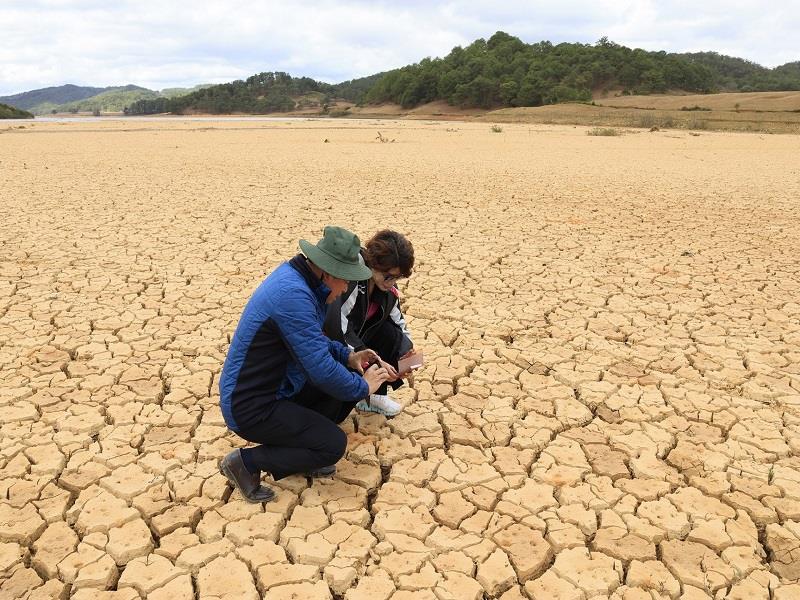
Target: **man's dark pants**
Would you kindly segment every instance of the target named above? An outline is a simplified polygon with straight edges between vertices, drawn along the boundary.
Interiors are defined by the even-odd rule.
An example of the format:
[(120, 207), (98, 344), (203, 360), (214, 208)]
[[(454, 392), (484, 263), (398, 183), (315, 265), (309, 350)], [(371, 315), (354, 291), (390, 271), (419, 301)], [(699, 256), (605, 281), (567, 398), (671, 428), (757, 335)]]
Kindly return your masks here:
[(266, 408), (263, 420), (254, 426), (237, 431), (237, 435), (260, 446), (242, 449), (242, 457), (246, 467), (252, 472), (259, 470), (270, 473), (275, 481), (296, 473), (304, 473), (335, 464), (346, 452), (347, 436), (338, 425), (349, 415), (357, 401), (343, 402), (324, 393), (310, 384), (306, 384), (299, 394), (288, 399), (275, 401)]
[[(296, 473), (303, 473), (335, 464), (345, 453), (347, 441), (346, 434), (337, 426), (350, 414), (358, 400), (342, 402), (307, 383), (298, 394), (288, 399), (275, 401), (266, 408), (262, 422), (248, 428), (237, 431), (237, 435), (260, 446), (242, 449), (242, 458), (248, 470), (268, 472), (275, 481)], [(364, 341), (367, 346), (377, 352), (382, 359), (396, 367), (399, 359), (403, 337), (399, 328), (388, 320), (375, 327), (370, 327), (370, 321), (365, 327), (370, 333)], [(386, 394), (389, 387), (396, 389), (403, 384), (402, 380), (390, 383), (384, 383), (375, 393)]]

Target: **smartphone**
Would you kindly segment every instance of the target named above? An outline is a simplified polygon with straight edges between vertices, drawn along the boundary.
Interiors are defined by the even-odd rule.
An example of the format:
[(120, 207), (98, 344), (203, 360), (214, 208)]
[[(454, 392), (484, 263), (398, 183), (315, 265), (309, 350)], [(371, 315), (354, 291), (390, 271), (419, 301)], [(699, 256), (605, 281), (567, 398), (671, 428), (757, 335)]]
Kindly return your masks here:
[(422, 351), (419, 351), (414, 354), (406, 358), (400, 359), (398, 365), (398, 372), (401, 373), (420, 368), (424, 363)]

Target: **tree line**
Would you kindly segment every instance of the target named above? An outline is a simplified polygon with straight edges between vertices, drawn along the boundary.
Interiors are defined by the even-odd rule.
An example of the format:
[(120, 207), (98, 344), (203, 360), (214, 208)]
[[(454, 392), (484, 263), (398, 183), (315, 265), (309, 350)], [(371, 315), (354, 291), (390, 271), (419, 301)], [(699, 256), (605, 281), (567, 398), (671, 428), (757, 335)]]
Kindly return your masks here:
[[(214, 114), (228, 114), (234, 112), (257, 114), (291, 111), (313, 102), (324, 112), (328, 104), (335, 98), (355, 103), (360, 102), (368, 91), (383, 73), (330, 85), (307, 77), (294, 77), (284, 72), (262, 72), (243, 80), (207, 87), (179, 97), (169, 98), (164, 97), (140, 100), (129, 105), (125, 110), (126, 114), (134, 115), (164, 113), (184, 114), (188, 112), (196, 112)], [(297, 99), (306, 95), (312, 95), (314, 99)]]
[(529, 44), (503, 32), (497, 32), (488, 40), (479, 39), (464, 48), (456, 47), (443, 59), (428, 59), (388, 73), (366, 94), (366, 102), (395, 102), (407, 108), (435, 100), (444, 100), (453, 105), (465, 107), (536, 106), (567, 101), (590, 101), (594, 91), (618, 89), (625, 93), (638, 94), (664, 92), (673, 89), (703, 93), (713, 91), (713, 75), (708, 66), (661, 52), (652, 52), (624, 47), (603, 38), (594, 45), (573, 43), (553, 44), (547, 41)]
[(594, 93), (600, 91), (618, 91), (624, 94), (662, 93), (674, 90), (690, 92), (792, 90), (800, 89), (800, 63), (792, 63), (770, 70), (748, 61), (712, 53), (674, 54), (627, 48), (602, 37), (596, 44), (538, 42), (529, 45), (504, 32), (497, 32), (487, 40), (479, 39), (465, 47), (456, 46), (445, 58), (426, 58), (417, 63), (387, 72), (334, 85), (320, 82), (306, 77), (295, 78), (284, 72), (263, 72), (246, 79), (209, 87), (178, 98), (143, 99), (128, 106), (125, 113), (133, 114), (204, 112), (214, 114), (287, 112), (302, 107), (303, 95), (318, 94), (322, 113), (332, 99), (338, 98), (359, 104), (392, 102), (408, 108), (441, 99), (454, 106), (489, 108), (509, 106), (537, 106), (568, 101), (590, 101)]
[(133, 103), (125, 109), (125, 113), (130, 115), (162, 113), (167, 112), (182, 114), (189, 112), (198, 112), (214, 114), (223, 114), (235, 112), (257, 113), (284, 112), (294, 110), (296, 105), (294, 97), (314, 92), (326, 93), (330, 91), (331, 85), (319, 82), (307, 77), (295, 78), (284, 72), (262, 72), (246, 79), (208, 87), (183, 96), (172, 98), (144, 99)]
[(800, 91), (800, 62), (789, 63), (770, 69), (744, 59), (722, 55), (715, 52), (701, 52), (678, 54), (677, 56), (698, 64), (704, 65), (711, 69), (713, 76), (713, 87), (716, 91), (739, 92), (770, 91)]

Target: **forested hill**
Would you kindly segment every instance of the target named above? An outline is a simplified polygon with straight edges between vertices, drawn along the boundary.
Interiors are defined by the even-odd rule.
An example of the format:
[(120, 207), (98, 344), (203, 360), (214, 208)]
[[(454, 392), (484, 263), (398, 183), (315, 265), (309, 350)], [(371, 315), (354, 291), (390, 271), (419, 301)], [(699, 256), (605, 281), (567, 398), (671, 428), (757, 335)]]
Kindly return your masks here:
[(31, 113), (6, 104), (0, 103), (0, 119), (27, 119), (32, 118), (35, 116)]
[(435, 100), (445, 100), (451, 104), (468, 107), (533, 106), (569, 101), (589, 101), (594, 91), (617, 90), (625, 94), (645, 94), (678, 91), (701, 93), (724, 91), (769, 91), (779, 89), (800, 90), (800, 74), (795, 63), (768, 69), (747, 61), (713, 53), (673, 54), (626, 48), (603, 38), (595, 44), (562, 43), (555, 45), (546, 41), (528, 45), (504, 32), (497, 32), (488, 41), (480, 39), (464, 48), (456, 47), (443, 59), (428, 59), (387, 73), (368, 92), (364, 100), (371, 103), (393, 102), (409, 107)]
[(627, 48), (603, 38), (594, 44), (540, 42), (528, 44), (504, 32), (497, 32), (487, 40), (479, 39), (465, 47), (456, 47), (444, 58), (427, 58), (417, 63), (384, 73), (333, 85), (305, 77), (295, 78), (280, 72), (260, 73), (247, 79), (210, 87), (179, 98), (144, 99), (127, 106), (127, 114), (203, 112), (215, 114), (287, 112), (302, 108), (317, 107), (324, 113), (333, 99), (343, 99), (357, 104), (393, 102), (407, 108), (437, 100), (444, 100), (454, 106), (492, 108), (508, 106), (536, 106), (567, 101), (590, 101), (595, 93), (607, 91), (626, 94), (643, 94), (679, 91), (690, 92), (799, 90), (800, 86), (800, 63), (790, 63), (774, 69), (767, 69), (751, 62), (714, 53), (674, 54)]
[(43, 88), (12, 95), (0, 97), (0, 102), (12, 105), (23, 110), (30, 110), (43, 103), (49, 103), (54, 105), (83, 100), (103, 92), (109, 88), (90, 87), (67, 84), (62, 86)]
[(311, 106), (324, 112), (334, 97), (355, 103), (360, 101), (368, 91), (384, 74), (382, 73), (333, 85), (317, 81), (307, 77), (294, 77), (282, 72), (263, 72), (242, 80), (207, 87), (181, 97), (171, 98), (142, 99), (128, 106), (125, 111), (129, 115), (162, 113), (169, 112), (179, 114), (194, 112), (217, 114), (224, 114), (236, 112), (253, 113), (287, 112)]
[(715, 52), (703, 52), (701, 53), (687, 53), (674, 55), (694, 63), (705, 66), (711, 70), (713, 78), (713, 86), (715, 90), (723, 92), (788, 91), (795, 91), (800, 90), (800, 62), (789, 63), (770, 69), (744, 59), (721, 55)]
[(66, 113), (91, 112), (99, 113), (110, 112), (119, 112), (132, 103), (143, 98), (175, 97), (208, 86), (203, 84), (190, 89), (182, 88), (172, 88), (156, 91), (134, 85), (116, 86), (101, 88), (68, 84), (60, 86), (38, 89), (0, 98), (0, 102), (40, 115), (62, 112)]

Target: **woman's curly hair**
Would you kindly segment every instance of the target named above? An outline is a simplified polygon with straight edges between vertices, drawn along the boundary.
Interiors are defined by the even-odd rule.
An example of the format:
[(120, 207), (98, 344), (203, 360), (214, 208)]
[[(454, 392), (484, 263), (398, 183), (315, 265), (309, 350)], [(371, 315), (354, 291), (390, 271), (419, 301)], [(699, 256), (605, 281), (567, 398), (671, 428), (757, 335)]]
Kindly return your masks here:
[(414, 250), (410, 241), (401, 233), (386, 229), (378, 232), (366, 242), (363, 254), (366, 265), (371, 268), (383, 272), (387, 272), (396, 267), (399, 268), (403, 277), (410, 277), (414, 264)]

